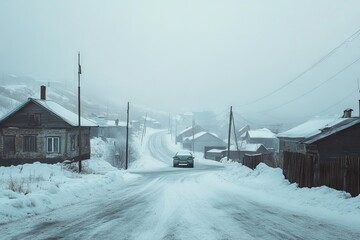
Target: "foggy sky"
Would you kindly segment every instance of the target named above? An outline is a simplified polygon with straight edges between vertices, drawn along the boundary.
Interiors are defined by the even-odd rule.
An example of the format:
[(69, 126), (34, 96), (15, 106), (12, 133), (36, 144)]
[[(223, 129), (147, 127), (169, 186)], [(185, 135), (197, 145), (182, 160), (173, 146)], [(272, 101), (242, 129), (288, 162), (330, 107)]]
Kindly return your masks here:
[(314, 88), (360, 57), (360, 36), (337, 50), (335, 54), (298, 80), (276, 93), (256, 103), (242, 106), (271, 92), (294, 78), (345, 40), (360, 28), (360, 0), (324, 0), (320, 1), (256, 0), (240, 1), (189, 0), (173, 1), (168, 0), (118, 1), (94, 1), (80, 0), (37, 1), (0, 0), (0, 73), (5, 74), (15, 74), (28, 75), (44, 81), (60, 81), (77, 86), (77, 51), (82, 53), (82, 92), (88, 96), (92, 95), (107, 101), (130, 102), (173, 113), (208, 110), (225, 111), (233, 104), (235, 111), (243, 117), (254, 119), (259, 122), (304, 120), (319, 114), (341, 114), (342, 110), (348, 107), (354, 108), (354, 113), (358, 114), (357, 100), (360, 96), (357, 90), (357, 80), (360, 76), (360, 62), (354, 65), (305, 96), (284, 106), (280, 106)]

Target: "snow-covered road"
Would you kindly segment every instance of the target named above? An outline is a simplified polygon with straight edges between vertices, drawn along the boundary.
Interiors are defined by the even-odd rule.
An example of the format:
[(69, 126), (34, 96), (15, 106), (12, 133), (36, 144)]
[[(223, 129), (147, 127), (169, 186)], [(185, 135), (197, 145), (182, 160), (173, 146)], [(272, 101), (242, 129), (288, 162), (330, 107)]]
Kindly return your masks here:
[(270, 203), (264, 205), (264, 199), (255, 202), (253, 197), (247, 198), (239, 185), (224, 180), (219, 177), (218, 173), (224, 170), (224, 166), (215, 162), (203, 160), (197, 161), (194, 169), (179, 168), (175, 169), (171, 167), (174, 149), (168, 148), (164, 132), (157, 132), (149, 138), (148, 146), (149, 156), (162, 162), (165, 167), (152, 169), (130, 171), (141, 176), (141, 177), (127, 185), (94, 195), (91, 199), (44, 214), (6, 224), (0, 225), (2, 237), (6, 239), (153, 239), (360, 239), (360, 229), (338, 224), (332, 218), (328, 220), (324, 217), (280, 207)]

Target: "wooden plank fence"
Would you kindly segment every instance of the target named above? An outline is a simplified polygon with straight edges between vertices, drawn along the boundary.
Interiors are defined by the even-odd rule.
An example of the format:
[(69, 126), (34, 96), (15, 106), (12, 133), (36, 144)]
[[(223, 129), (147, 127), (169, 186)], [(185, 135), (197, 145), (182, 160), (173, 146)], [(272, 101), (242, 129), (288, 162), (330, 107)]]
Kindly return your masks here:
[(259, 154), (249, 155), (245, 154), (244, 158), (243, 156), (242, 164), (254, 170), (259, 163), (264, 163), (269, 166), (272, 167), (277, 167), (277, 166), (274, 154), (272, 153), (268, 153), (270, 154)]
[(296, 182), (301, 187), (313, 187), (325, 185), (338, 190), (343, 190), (349, 193), (353, 196), (356, 196), (360, 194), (360, 158), (349, 157), (345, 157), (333, 159), (328, 159), (319, 161), (315, 156), (307, 156), (300, 153), (284, 152), (283, 171), (284, 176), (292, 183)]

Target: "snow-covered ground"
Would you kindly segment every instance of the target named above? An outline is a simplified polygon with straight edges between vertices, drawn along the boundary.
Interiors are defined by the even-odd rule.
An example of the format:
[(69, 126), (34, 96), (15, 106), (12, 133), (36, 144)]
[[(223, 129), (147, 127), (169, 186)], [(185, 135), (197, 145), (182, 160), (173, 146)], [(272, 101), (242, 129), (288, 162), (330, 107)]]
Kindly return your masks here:
[(119, 170), (111, 166), (105, 159), (107, 156), (107, 146), (101, 139), (92, 139), (91, 142), (93, 154), (91, 159), (83, 162), (84, 173), (80, 174), (76, 172), (77, 164), (66, 166), (62, 164), (45, 164), (39, 163), (29, 164), (7, 167), (0, 167), (0, 223), (4, 223), (26, 217), (43, 213), (90, 198), (94, 195), (104, 194), (115, 186), (124, 185), (138, 177), (123, 170)]
[[(62, 165), (35, 164), (4, 168), (0, 167), (0, 223), (15, 221), (4, 225), (0, 232), (0, 238), (19, 238), (32, 239), (34, 235), (38, 238), (93, 239), (103, 238), (118, 239), (346, 239), (360, 239), (360, 196), (351, 199), (349, 194), (326, 187), (310, 188), (299, 188), (285, 180), (280, 169), (271, 168), (261, 163), (254, 171), (235, 162), (219, 162), (203, 159), (202, 153), (195, 153), (195, 169), (173, 168), (171, 156), (182, 148), (168, 135), (164, 136), (164, 132), (149, 129), (142, 145), (138, 141), (140, 157), (137, 161), (131, 163), (128, 171), (115, 169), (106, 162), (107, 150), (106, 144), (98, 139), (92, 141), (93, 158), (85, 163), (86, 174), (80, 174), (66, 170)], [(11, 181), (24, 188), (27, 194), (9, 191)], [(43, 213), (52, 211), (50, 217), (42, 217)], [(80, 202), (86, 202), (86, 208), (81, 207)]]
[[(214, 161), (210, 161), (203, 158), (203, 153), (197, 152), (195, 154), (197, 163), (218, 165), (221, 164), (225, 167), (222, 171), (218, 171), (206, 177), (209, 182), (221, 184), (227, 182), (236, 184), (239, 188), (237, 189), (247, 199), (270, 205), (297, 211), (330, 220), (334, 220), (334, 222), (351, 226), (358, 227), (360, 233), (360, 195), (352, 199), (350, 194), (342, 191), (335, 190), (326, 186), (311, 188), (300, 188), (295, 184), (291, 184), (284, 177), (281, 169), (268, 167), (267, 165), (261, 163), (253, 170), (239, 163), (223, 160), (220, 164)], [(180, 145), (175, 145), (169, 134), (167, 136), (167, 143), (170, 149), (175, 152), (181, 150)]]

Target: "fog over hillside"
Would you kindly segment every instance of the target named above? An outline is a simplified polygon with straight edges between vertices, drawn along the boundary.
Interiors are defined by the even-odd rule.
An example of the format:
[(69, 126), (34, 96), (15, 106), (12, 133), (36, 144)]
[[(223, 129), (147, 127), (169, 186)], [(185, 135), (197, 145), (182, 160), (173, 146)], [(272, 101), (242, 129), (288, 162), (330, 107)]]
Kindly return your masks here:
[[(40, 86), (42, 85), (46, 86), (46, 95), (48, 100), (52, 100), (60, 104), (73, 112), (77, 113), (77, 87), (74, 83), (72, 85), (61, 82), (54, 82), (37, 80), (31, 77), (12, 74), (6, 75), (4, 73), (0, 81), (0, 117), (1, 117), (24, 102), (30, 97), (35, 98), (40, 98)], [(81, 102), (82, 114), (86, 117), (102, 116), (108, 119), (113, 120), (118, 119), (124, 121), (126, 120), (126, 112), (127, 102), (108, 101), (104, 100), (104, 96), (98, 95), (88, 96), (90, 95), (82, 92)], [(147, 113), (155, 118), (157, 118), (164, 123), (168, 121), (168, 113), (164, 113), (160, 111), (151, 110), (145, 107), (135, 105), (131, 105), (131, 119), (138, 119)]]

